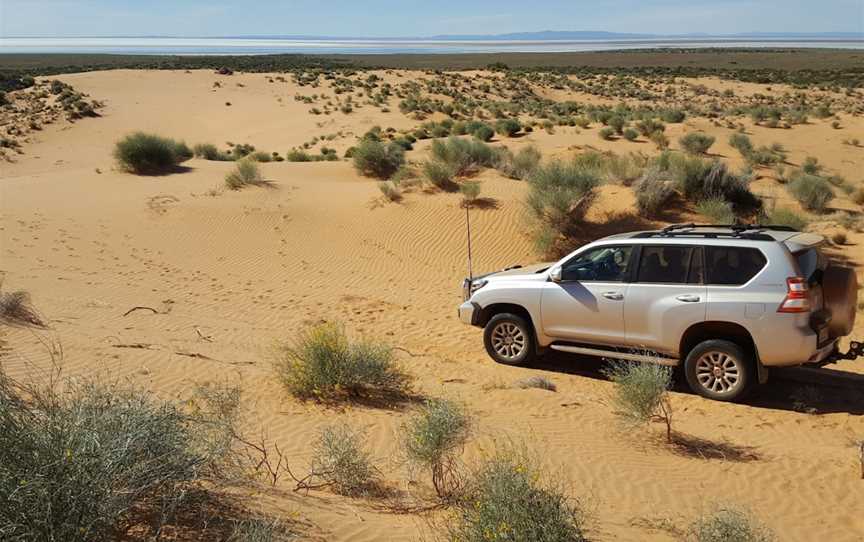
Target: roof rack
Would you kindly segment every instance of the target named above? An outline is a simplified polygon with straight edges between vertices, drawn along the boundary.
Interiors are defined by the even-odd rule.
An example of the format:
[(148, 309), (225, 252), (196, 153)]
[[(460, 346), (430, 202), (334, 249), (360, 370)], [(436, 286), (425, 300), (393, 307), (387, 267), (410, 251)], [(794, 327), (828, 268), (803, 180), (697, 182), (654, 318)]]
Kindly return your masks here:
[(744, 223), (728, 224), (708, 224), (682, 223), (680, 224), (672, 224), (662, 228), (661, 233), (671, 233), (675, 231), (684, 229), (707, 228), (722, 229), (727, 228), (735, 232), (756, 231), (761, 230), (794, 232), (798, 230), (789, 226), (783, 225), (743, 224)]
[[(793, 228), (781, 225), (739, 224), (706, 224), (684, 223), (666, 226), (659, 231), (651, 231), (638, 234), (636, 238), (667, 237), (692, 236), (699, 236), (707, 238), (735, 238), (765, 241), (774, 241), (775, 239), (763, 231), (786, 231), (791, 232), (798, 231)], [(710, 229), (722, 231), (697, 231), (702, 229)]]

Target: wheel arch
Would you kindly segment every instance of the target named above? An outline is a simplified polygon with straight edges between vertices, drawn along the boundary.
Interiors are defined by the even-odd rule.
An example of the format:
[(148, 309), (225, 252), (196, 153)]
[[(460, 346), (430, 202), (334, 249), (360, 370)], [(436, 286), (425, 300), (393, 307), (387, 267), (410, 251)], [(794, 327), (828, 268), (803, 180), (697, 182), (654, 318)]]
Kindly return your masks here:
[(679, 346), (679, 357), (683, 361), (695, 346), (706, 340), (717, 339), (727, 340), (736, 344), (752, 355), (759, 382), (763, 383), (767, 381), (768, 373), (766, 368), (762, 365), (757, 347), (752, 335), (745, 327), (737, 323), (725, 321), (704, 321), (691, 326), (683, 333)]

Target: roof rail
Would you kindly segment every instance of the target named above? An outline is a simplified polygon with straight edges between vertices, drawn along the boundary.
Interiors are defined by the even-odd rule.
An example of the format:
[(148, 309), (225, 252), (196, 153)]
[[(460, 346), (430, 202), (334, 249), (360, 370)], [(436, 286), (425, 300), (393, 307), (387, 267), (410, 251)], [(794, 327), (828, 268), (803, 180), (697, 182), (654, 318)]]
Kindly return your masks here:
[(727, 224), (706, 224), (682, 223), (680, 224), (672, 224), (662, 228), (661, 232), (665, 234), (669, 234), (676, 231), (684, 229), (709, 228), (722, 229), (727, 228), (736, 233), (764, 230), (794, 232), (798, 230), (789, 226), (783, 225), (743, 224), (745, 223)]

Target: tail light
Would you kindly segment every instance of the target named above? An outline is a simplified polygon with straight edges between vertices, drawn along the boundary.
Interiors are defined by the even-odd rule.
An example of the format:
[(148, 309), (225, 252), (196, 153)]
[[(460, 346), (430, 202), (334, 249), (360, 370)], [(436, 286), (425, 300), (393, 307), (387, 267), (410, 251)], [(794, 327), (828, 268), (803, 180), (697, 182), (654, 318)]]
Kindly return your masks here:
[(809, 292), (809, 287), (806, 279), (799, 277), (791, 277), (787, 279), (787, 294), (785, 298), (778, 309), (778, 312), (789, 313), (803, 313), (810, 312), (811, 308), (811, 304)]

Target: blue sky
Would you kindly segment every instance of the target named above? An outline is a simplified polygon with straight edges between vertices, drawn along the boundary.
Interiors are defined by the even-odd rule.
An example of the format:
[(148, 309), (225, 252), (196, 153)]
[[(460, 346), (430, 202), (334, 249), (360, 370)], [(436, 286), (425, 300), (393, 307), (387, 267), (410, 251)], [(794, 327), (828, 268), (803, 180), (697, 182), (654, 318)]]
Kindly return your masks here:
[(546, 30), (598, 30), (647, 33), (730, 33), (756, 31), (789, 32), (864, 32), (864, 0), (490, 0), (256, 0), (252, 1), (204, 0), (0, 0), (0, 36), (192, 35), (200, 36), (297, 34), (343, 36), (424, 36), (440, 34), (486, 34)]

